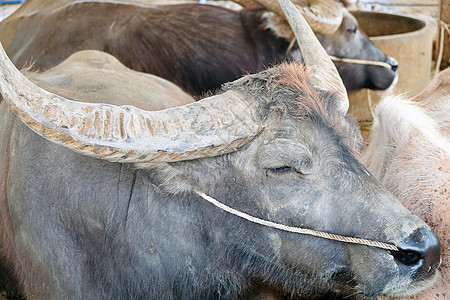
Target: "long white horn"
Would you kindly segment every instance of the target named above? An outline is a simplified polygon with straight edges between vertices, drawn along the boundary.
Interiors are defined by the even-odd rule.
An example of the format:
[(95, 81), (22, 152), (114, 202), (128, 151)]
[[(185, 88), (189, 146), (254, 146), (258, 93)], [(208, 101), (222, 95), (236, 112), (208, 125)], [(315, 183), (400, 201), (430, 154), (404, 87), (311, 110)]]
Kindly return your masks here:
[(335, 66), (303, 17), (290, 0), (279, 0), (279, 3), (297, 39), (304, 63), (307, 69), (311, 70), (313, 80), (312, 84), (316, 87), (323, 90), (334, 92), (337, 94), (340, 102), (340, 110), (344, 113), (346, 113), (349, 107), (349, 102), (347, 93), (344, 85)]
[(130, 106), (118, 106), (77, 102), (69, 100), (43, 90), (31, 82), (18, 71), (1, 48), (0, 53), (0, 92), (15, 114), (26, 124), (38, 134), (56, 143), (88, 156), (119, 162), (145, 162), (154, 161), (169, 162), (214, 156), (234, 151), (254, 137), (262, 129), (256, 122), (248, 105), (232, 92), (206, 99), (189, 105), (158, 111), (146, 111)]

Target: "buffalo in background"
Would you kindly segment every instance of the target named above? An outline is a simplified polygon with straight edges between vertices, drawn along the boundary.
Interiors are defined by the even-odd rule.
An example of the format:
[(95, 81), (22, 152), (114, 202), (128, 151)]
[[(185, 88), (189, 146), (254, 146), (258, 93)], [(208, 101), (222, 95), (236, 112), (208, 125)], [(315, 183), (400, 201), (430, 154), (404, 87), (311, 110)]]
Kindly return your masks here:
[(374, 122), (369, 139), (369, 143), (362, 156), (362, 160), (368, 168), (389, 190), (393, 192), (406, 207), (425, 221), (436, 233), (442, 242), (442, 261), (441, 268), (442, 278), (435, 287), (413, 298), (422, 300), (435, 299), (447, 299), (450, 295), (450, 162), (450, 68), (439, 74), (424, 91), (412, 99), (407, 99), (403, 96), (389, 97), (384, 99), (376, 106)]
[[(45, 70), (56, 65), (78, 50), (93, 49), (110, 53), (131, 69), (156, 75), (173, 82), (189, 93), (197, 97), (220, 88), (223, 83), (235, 80), (243, 75), (256, 73), (284, 61), (302, 61), (301, 53), (293, 42), (294, 37), (288, 24), (278, 15), (263, 8), (253, 6), (237, 11), (218, 6), (195, 4), (155, 5), (133, 4), (129, 2), (28, 0), (16, 11), (0, 24), (0, 38), (9, 56), (18, 68), (31, 63), (35, 69)], [(386, 62), (387, 67), (335, 62), (348, 92), (365, 88), (384, 90), (389, 87), (396, 77), (397, 62), (383, 53), (359, 30), (357, 20), (334, 0), (326, 0), (315, 8), (321, 13), (326, 10), (336, 11), (338, 15), (333, 27), (324, 29), (323, 20), (313, 28), (328, 54), (339, 57)], [(295, 46), (289, 50), (290, 43)]]
[(60, 64), (43, 72), (38, 73), (24, 70), (25, 76), (37, 85), (55, 94), (63, 95), (69, 99), (79, 101), (86, 101), (92, 103), (107, 103), (115, 105), (132, 105), (142, 109), (151, 111), (164, 109), (192, 103), (194, 99), (174, 84), (166, 80), (150, 74), (138, 72), (127, 68), (114, 57), (106, 53), (94, 50), (84, 50), (75, 53)]

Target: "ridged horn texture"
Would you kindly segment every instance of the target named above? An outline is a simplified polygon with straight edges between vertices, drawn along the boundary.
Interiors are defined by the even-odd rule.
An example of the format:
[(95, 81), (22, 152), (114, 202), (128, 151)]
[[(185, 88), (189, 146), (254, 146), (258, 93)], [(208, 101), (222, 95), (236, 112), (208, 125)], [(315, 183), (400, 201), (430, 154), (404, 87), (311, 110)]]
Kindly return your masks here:
[[(337, 31), (341, 24), (343, 19), (343, 8), (340, 3), (333, 0), (294, 0), (293, 3), (306, 20), (310, 27), (315, 33), (325, 35), (332, 34)], [(271, 11), (284, 18), (284, 14), (277, 0), (236, 0), (235, 2), (240, 4), (246, 8), (253, 1), (254, 1), (270, 11)]]
[(56, 143), (88, 156), (115, 162), (169, 162), (214, 156), (234, 151), (254, 137), (261, 129), (252, 114), (251, 108), (232, 92), (202, 100), (192, 104), (159, 111), (145, 111), (132, 106), (118, 106), (77, 102), (66, 99), (43, 90), (24, 77), (15, 67), (1, 47), (0, 56), (0, 92), (15, 114), (36, 133)]
[(312, 31), (310, 27), (306, 21), (290, 0), (279, 0), (279, 3), (285, 15), (287, 20), (293, 31), (299, 45), (304, 63), (307, 69), (311, 71), (311, 83), (318, 88), (327, 91), (335, 92), (337, 95), (340, 102), (340, 110), (345, 114), (349, 107), (349, 99), (344, 85), (335, 66)]

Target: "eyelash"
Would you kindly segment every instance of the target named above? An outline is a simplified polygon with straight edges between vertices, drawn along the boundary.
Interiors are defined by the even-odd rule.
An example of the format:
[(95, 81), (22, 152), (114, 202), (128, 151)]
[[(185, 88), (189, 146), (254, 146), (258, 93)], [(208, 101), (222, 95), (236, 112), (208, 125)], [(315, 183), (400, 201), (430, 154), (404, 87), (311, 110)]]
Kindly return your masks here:
[(294, 172), (298, 174), (302, 174), (301, 173), (292, 168), (288, 166), (282, 166), (284, 167), (270, 168), (266, 169), (266, 176), (270, 175), (268, 174), (269, 172), (277, 174), (283, 174), (291, 172)]
[(270, 168), (269, 170), (276, 173), (284, 173), (292, 171), (294, 171), (291, 167), (285, 166), (281, 167), (275, 168)]

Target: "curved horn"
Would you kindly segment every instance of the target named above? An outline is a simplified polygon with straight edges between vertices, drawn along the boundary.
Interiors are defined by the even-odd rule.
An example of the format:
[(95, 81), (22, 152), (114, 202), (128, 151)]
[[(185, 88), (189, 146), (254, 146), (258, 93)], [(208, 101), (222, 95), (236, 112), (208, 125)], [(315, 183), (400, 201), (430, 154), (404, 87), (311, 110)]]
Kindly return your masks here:
[[(313, 31), (317, 34), (321, 34), (325, 35), (332, 34), (337, 31), (341, 24), (343, 19), (343, 7), (337, 2), (333, 0), (294, 0), (293, 2), (295, 6), (303, 16)], [(254, 0), (260, 5), (284, 18), (285, 15), (278, 1), (270, 0)], [(245, 0), (246, 2), (250, 0)]]
[(258, 133), (261, 129), (251, 114), (252, 110), (236, 95), (230, 92), (188, 105), (159, 111), (145, 111), (132, 106), (118, 106), (77, 102), (66, 99), (43, 90), (24, 77), (15, 67), (1, 47), (0, 56), (0, 92), (15, 114), (29, 127), (40, 135), (56, 143), (88, 156), (118, 162), (147, 162), (151, 161), (166, 162), (195, 159), (195, 158), (215, 156), (233, 151), (247, 142)]
[(344, 85), (335, 66), (303, 17), (291, 2), (290, 0), (279, 0), (280, 5), (293, 31), (299, 45), (303, 60), (306, 68), (312, 71), (312, 84), (316, 87), (323, 90), (335, 92), (338, 96), (340, 103), (340, 109), (345, 114), (349, 107), (349, 102), (346, 90)]

